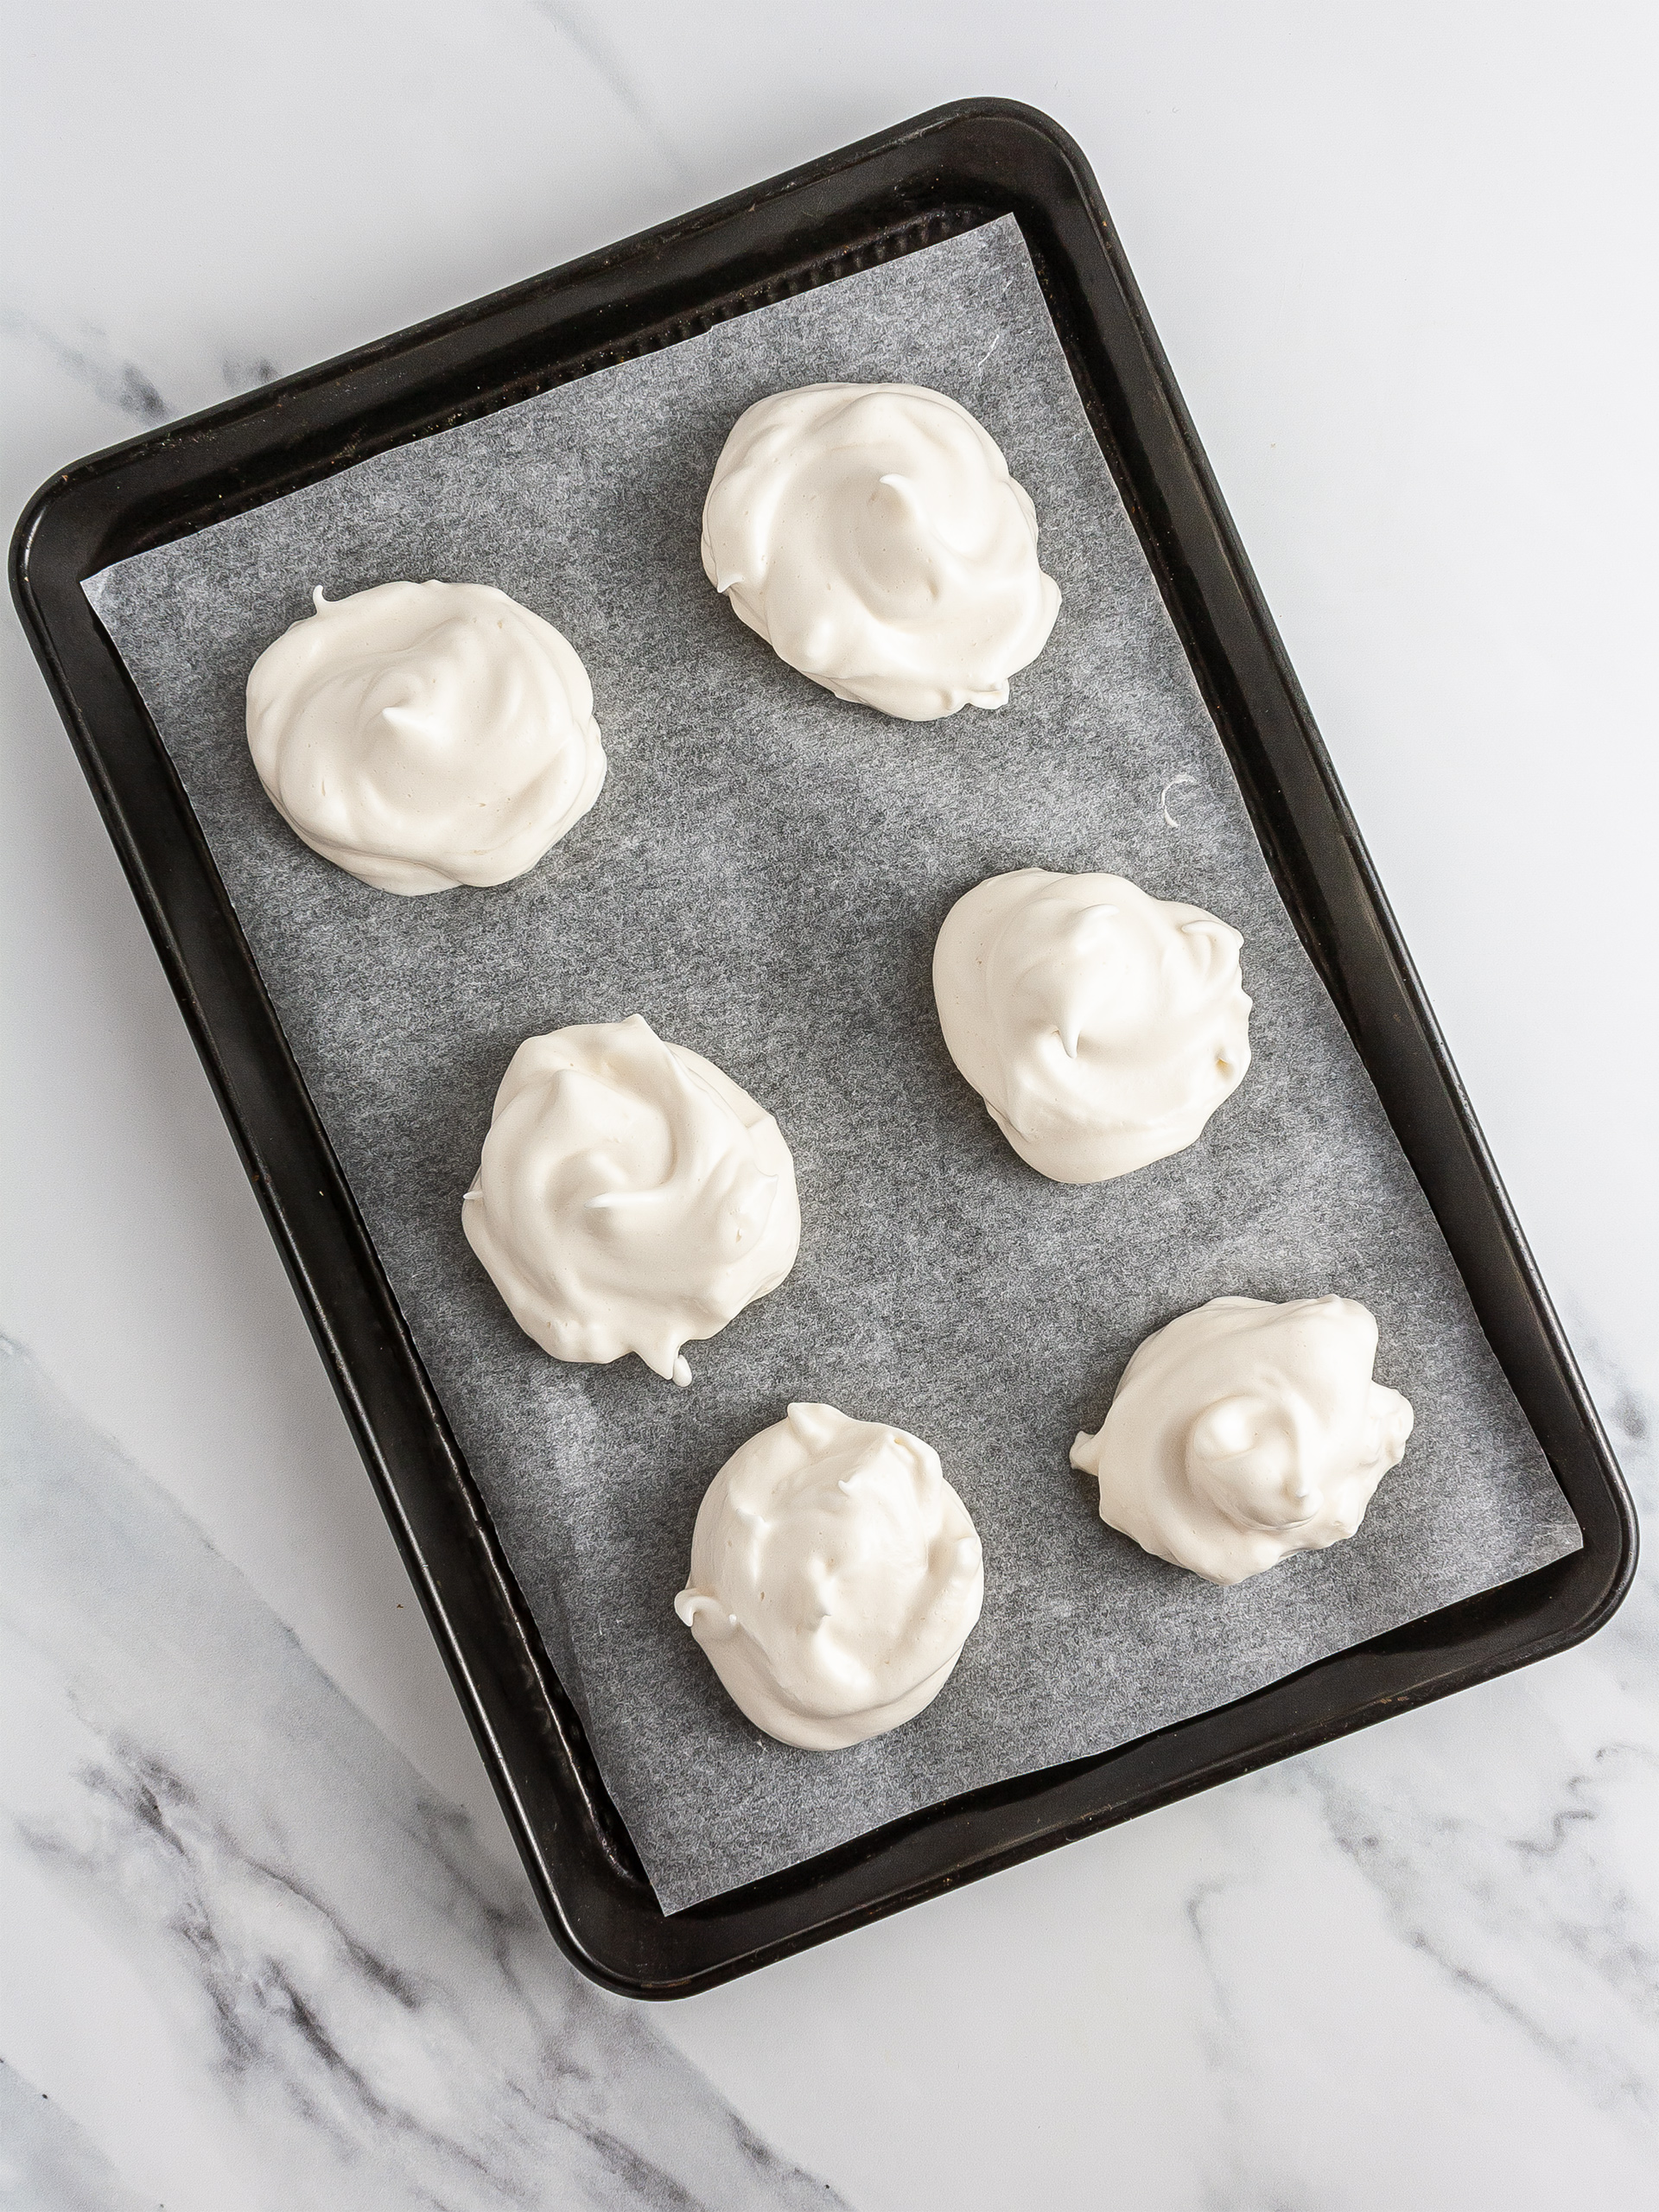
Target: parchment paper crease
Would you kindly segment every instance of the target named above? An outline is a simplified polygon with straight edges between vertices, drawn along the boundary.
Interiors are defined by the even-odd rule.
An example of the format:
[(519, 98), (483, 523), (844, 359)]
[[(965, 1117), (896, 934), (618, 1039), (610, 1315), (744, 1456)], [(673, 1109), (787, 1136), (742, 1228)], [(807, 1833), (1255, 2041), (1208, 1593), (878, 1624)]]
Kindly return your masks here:
[[(1272, 886), (1228, 766), (1074, 389), (1018, 229), (1010, 218), (384, 456), (103, 574), (87, 587), (168, 745), (417, 1343), (664, 1909), (675, 1911), (957, 1792), (1116, 1745), (1231, 1700), (1328, 1654), (1577, 1549), (1580, 1534), (1483, 1337), (1425, 1200)], [(779, 387), (831, 379), (913, 381), (950, 392), (983, 420), (1033, 498), (1064, 605), (1049, 647), (1001, 710), (911, 725), (836, 700), (779, 663), (713, 593), (699, 566), (699, 512), (714, 460), (739, 410)], [(464, 1243), (459, 1217), (500, 1073), (525, 1033), (633, 1013), (716, 1063), (775, 1114), (796, 1155), (804, 1230), (787, 1284), (690, 1356), (695, 1385), (683, 1394), (630, 1359), (603, 1370), (556, 1364), (519, 1332)], [(402, 900), (360, 885), (302, 847), (262, 797), (243, 736), (243, 686), (252, 659), (322, 585), (332, 598), (385, 579), (493, 582), (559, 626), (588, 664), (612, 770), (598, 804), (536, 871), (512, 887)], [(799, 1396), (909, 1427), (935, 1444), (985, 1541), (985, 1613), (946, 1692), (896, 1734), (839, 1755), (786, 1750), (742, 1721), (672, 1611), (701, 1493), (728, 1452)], [(930, 999), (931, 946), (950, 904), (983, 874), (1026, 865), (1122, 871), (1154, 894), (1197, 901), (1243, 931), (1255, 1065), (1196, 1148), (1115, 1183), (1060, 1188), (1021, 1165), (947, 1060)], [(1364, 1300), (1380, 1320), (1379, 1376), (1414, 1401), (1417, 1430), (1356, 1540), (1224, 1592), (1147, 1557), (1097, 1521), (1094, 1486), (1066, 1465), (1073, 1433), (1098, 1424), (1126, 1357), (1147, 1331), (1216, 1294), (1287, 1299), (1331, 1291)]]

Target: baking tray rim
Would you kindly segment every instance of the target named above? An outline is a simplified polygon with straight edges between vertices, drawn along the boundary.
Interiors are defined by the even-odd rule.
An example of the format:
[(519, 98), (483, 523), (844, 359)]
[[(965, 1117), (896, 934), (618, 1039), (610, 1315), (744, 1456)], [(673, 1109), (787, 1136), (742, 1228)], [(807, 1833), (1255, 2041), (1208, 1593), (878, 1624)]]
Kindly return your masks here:
[[(120, 856), (437, 1640), (553, 1936), (594, 1980), (631, 1995), (673, 1998), (711, 1986), (1053, 1847), (1567, 1647), (1594, 1632), (1622, 1602), (1636, 1566), (1635, 1516), (1623, 1481), (1080, 152), (1052, 119), (1017, 102), (955, 101), (755, 188), (233, 400), (92, 455), (48, 480), (19, 520), (10, 558), (15, 602)], [(1453, 1219), (1424, 1183), (1490, 1339), (1488, 1318), (1459, 1243), (1478, 1233), (1500, 1249), (1536, 1338), (1534, 1398), (1551, 1382), (1548, 1438), (1502, 1346), (1493, 1343), (1578, 1518), (1581, 1552), (1108, 1753), (1041, 1770), (912, 1814), (815, 1859), (674, 1916), (663, 1916), (595, 1770), (325, 1136), (173, 765), (81, 583), (129, 554), (188, 533), (390, 448), (976, 223), (1012, 213), (1020, 220), (1086, 408), (1204, 690), (1285, 903), (1376, 1081), (1375, 1016), (1352, 991), (1356, 960), (1326, 936), (1306, 882), (1287, 887), (1284, 826), (1240, 765), (1237, 687), (1253, 683), (1279, 709), (1279, 776), (1306, 769), (1301, 804), (1316, 827), (1321, 801), (1351, 874), (1363, 949), (1379, 952), (1466, 1154)], [(1415, 1169), (1431, 1139), (1383, 1103)]]

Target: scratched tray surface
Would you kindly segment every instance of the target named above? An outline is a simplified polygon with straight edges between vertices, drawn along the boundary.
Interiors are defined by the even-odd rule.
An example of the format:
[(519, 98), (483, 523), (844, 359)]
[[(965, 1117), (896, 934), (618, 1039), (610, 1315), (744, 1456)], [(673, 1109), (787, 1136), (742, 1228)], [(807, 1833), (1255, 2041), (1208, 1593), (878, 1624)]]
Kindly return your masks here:
[[(1017, 226), (1007, 218), (391, 453), (106, 572), (86, 587), (168, 744), (429, 1372), (664, 1910), (677, 1911), (957, 1794), (1141, 1737), (1580, 1548), (1579, 1529), (1491, 1353), (1420, 1188), (1272, 884), (1230, 768), (1082, 407)], [(700, 506), (720, 444), (741, 407), (774, 389), (831, 378), (915, 381), (950, 392), (984, 420), (1037, 504), (1043, 562), (1065, 594), (1052, 641), (1001, 711), (914, 726), (836, 701), (780, 664), (711, 591), (698, 560)], [(501, 1071), (524, 1034), (634, 1013), (722, 1067), (776, 1116), (796, 1154), (804, 1225), (800, 1262), (785, 1286), (690, 1356), (695, 1384), (683, 1394), (629, 1360), (602, 1369), (555, 1363), (518, 1331), (464, 1243), (459, 1216)], [(300, 846), (261, 795), (242, 733), (247, 667), (309, 597), (428, 575), (494, 582), (563, 629), (588, 665), (612, 772), (597, 805), (542, 865), (512, 887), (403, 901), (359, 884)], [(786, 1750), (744, 1723), (673, 1613), (698, 1500), (723, 1459), (798, 1397), (908, 1427), (934, 1443), (985, 1540), (986, 1609), (947, 1691), (902, 1731), (831, 1757)], [(931, 945), (950, 904), (985, 874), (1030, 865), (1121, 870), (1157, 895), (1195, 900), (1243, 931), (1255, 1065), (1196, 1147), (1124, 1179), (1084, 1190), (1052, 1185), (1018, 1162), (947, 1060), (931, 1005)], [(1417, 1432), (1355, 1541), (1220, 1592), (1106, 1533), (1066, 1453), (1077, 1427), (1096, 1426), (1134, 1344), (1173, 1314), (1223, 1293), (1283, 1299), (1330, 1291), (1363, 1298), (1381, 1324), (1378, 1376), (1412, 1397)]]

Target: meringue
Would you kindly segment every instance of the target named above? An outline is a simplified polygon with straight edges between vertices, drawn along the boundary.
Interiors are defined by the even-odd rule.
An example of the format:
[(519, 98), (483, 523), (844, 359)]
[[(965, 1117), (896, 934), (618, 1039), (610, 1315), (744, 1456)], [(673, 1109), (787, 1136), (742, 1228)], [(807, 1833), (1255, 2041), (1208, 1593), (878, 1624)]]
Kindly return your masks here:
[(1091, 1183), (1123, 1175), (1192, 1145), (1249, 1067), (1248, 1023), (1252, 1003), (1240, 984), (1241, 934), (1198, 906), (1152, 898), (1122, 876), (1027, 869), (988, 878), (965, 894), (948, 913), (937, 941), (932, 974), (938, 1017), (950, 1057), (1019, 1155), (1044, 1176), (1065, 1184)]
[(1321, 1549), (1355, 1535), (1381, 1477), (1400, 1462), (1414, 1422), (1412, 1407), (1402, 1395), (1371, 1380), (1378, 1331), (1371, 1312), (1353, 1300), (1330, 1296), (1282, 1304), (1221, 1297), (1175, 1319), (1141, 1343), (1128, 1363), (1100, 1432), (1076, 1438), (1070, 1462), (1098, 1479), (1100, 1517), (1154, 1554), (1220, 1585), (1235, 1585), (1300, 1550)]
[(682, 1344), (709, 1338), (787, 1276), (798, 1255), (800, 1224), (792, 1156), (773, 1118), (709, 1061), (660, 1039), (639, 1014), (618, 1022), (573, 1026), (526, 1039), (515, 1052), (499, 1089), (477, 1177), (461, 1205), (467, 1237), (521, 1327), (556, 1359), (606, 1363), (632, 1351), (658, 1373), (684, 1386), (691, 1377)]
[(306, 845), (363, 881), (403, 896), (506, 882), (530, 870), (594, 804), (607, 770), (588, 677), (578, 655), (556, 628), (494, 588), (432, 582), (384, 583), (331, 603), (316, 589), (314, 614), (296, 623), (258, 657), (247, 679), (246, 730), (256, 769), (271, 802)]
[(968, 1512), (926, 1442), (888, 1425), (853, 1420), (828, 1405), (802, 1403), (742, 1446), (718, 1471), (702, 1501), (693, 1534), (690, 1580), (673, 1602), (735, 1703), (754, 1725), (779, 1740), (810, 1751), (842, 1748), (892, 1730), (925, 1707), (944, 1685), (982, 1610), (983, 1581), (981, 1545)]
[(918, 721), (1007, 703), (1009, 677), (1034, 660), (1046, 642), (1060, 603), (1059, 588), (1038, 567), (1035, 509), (994, 441), (969, 411), (942, 393), (912, 385), (823, 384), (781, 392), (754, 404), (737, 421), (717, 461), (704, 505), (701, 556), (706, 574), (738, 613), (785, 661), (841, 697)]

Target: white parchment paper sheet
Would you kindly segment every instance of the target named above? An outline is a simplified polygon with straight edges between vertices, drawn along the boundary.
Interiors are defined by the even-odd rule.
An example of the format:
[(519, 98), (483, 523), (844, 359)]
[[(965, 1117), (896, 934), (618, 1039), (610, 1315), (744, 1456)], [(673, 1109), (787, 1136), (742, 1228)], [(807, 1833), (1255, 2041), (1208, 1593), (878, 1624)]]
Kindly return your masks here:
[[(1230, 769), (1077, 397), (1017, 226), (1009, 218), (399, 450), (106, 572), (87, 586), (173, 755), (413, 1333), (665, 1910), (677, 1910), (963, 1790), (1109, 1748), (1578, 1548), (1580, 1533), (1480, 1331), (1427, 1204), (1271, 883)], [(1033, 497), (1064, 605), (1049, 647), (1002, 709), (915, 726), (837, 701), (779, 663), (711, 591), (699, 566), (700, 506), (718, 449), (741, 408), (776, 389), (825, 379), (912, 381), (946, 391), (981, 417)], [(721, 1067), (775, 1114), (797, 1156), (804, 1235), (787, 1283), (690, 1357), (696, 1382), (683, 1394), (631, 1360), (596, 1370), (555, 1363), (518, 1332), (463, 1241), (459, 1215), (503, 1068), (524, 1034), (634, 1013)], [(331, 598), (388, 579), (493, 582), (556, 624), (585, 658), (612, 769), (597, 805), (539, 868), (513, 886), (403, 900), (361, 885), (302, 848), (263, 798), (243, 736), (243, 688), (251, 662), (323, 585)], [(933, 1442), (984, 1538), (985, 1613), (947, 1690), (900, 1732), (837, 1755), (785, 1749), (744, 1723), (673, 1612), (699, 1498), (724, 1458), (798, 1397), (906, 1427)], [(1122, 871), (1154, 894), (1197, 901), (1243, 931), (1255, 1065), (1196, 1147), (1117, 1182), (1064, 1189), (1020, 1164), (948, 1061), (931, 1004), (931, 947), (950, 903), (986, 874), (1029, 865)], [(1379, 1379), (1407, 1391), (1418, 1427), (1356, 1540), (1224, 1592), (1147, 1557), (1097, 1521), (1094, 1486), (1066, 1465), (1073, 1433), (1099, 1423), (1126, 1357), (1146, 1332), (1217, 1294), (1286, 1299), (1335, 1291), (1365, 1300), (1380, 1320)]]

